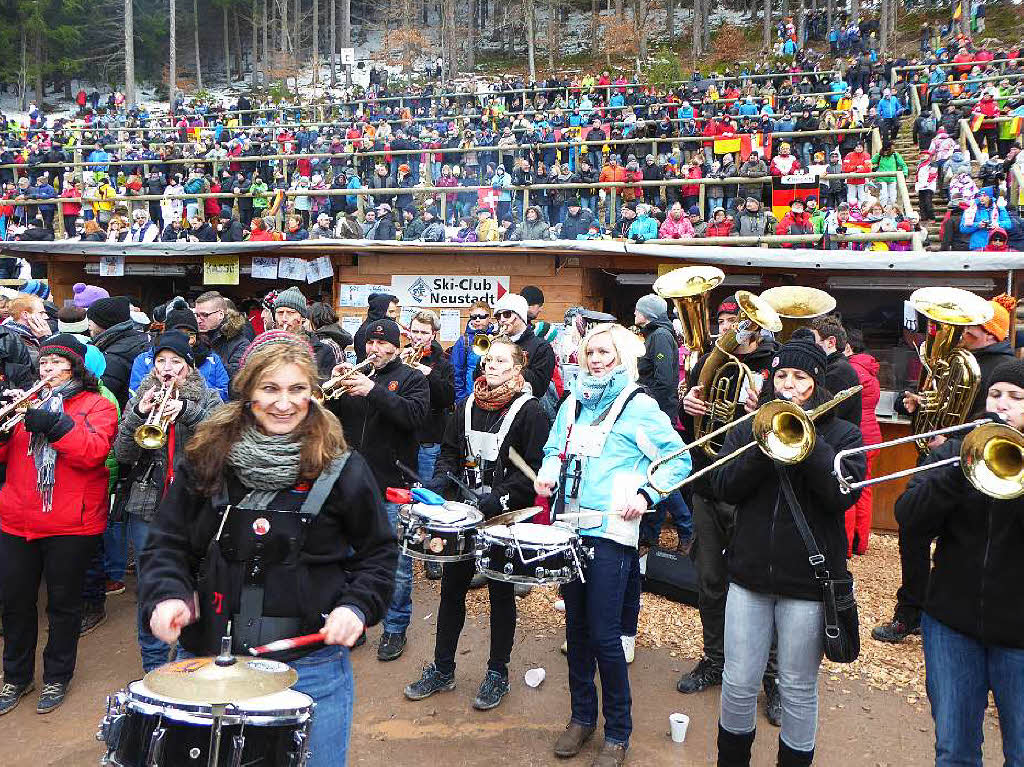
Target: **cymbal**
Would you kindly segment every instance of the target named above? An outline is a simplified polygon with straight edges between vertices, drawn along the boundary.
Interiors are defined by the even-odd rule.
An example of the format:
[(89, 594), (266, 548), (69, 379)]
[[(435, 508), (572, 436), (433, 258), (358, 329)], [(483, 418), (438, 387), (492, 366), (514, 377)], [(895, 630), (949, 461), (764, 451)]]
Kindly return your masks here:
[(180, 700), (199, 703), (214, 704), (232, 703), (279, 692), (292, 686), (298, 680), (297, 672), (287, 664), (270, 660), (233, 656), (233, 663), (219, 666), (215, 657), (200, 657), (181, 660), (164, 665), (148, 673), (144, 678), (145, 685), (153, 692)]
[(499, 525), (509, 525), (524, 521), (542, 511), (542, 507), (534, 506), (521, 509), (509, 511), (486, 520), (482, 525), (483, 528)]

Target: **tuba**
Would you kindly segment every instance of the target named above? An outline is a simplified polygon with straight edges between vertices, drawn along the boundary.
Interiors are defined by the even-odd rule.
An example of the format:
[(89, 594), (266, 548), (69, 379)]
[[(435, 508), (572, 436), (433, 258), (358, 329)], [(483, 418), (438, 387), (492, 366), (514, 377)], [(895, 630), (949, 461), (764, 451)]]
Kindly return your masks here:
[[(694, 419), (694, 436), (699, 438), (717, 430), (734, 419), (741, 400), (744, 382), (753, 387), (753, 373), (733, 354), (738, 344), (737, 331), (757, 332), (762, 328), (778, 333), (782, 326), (779, 316), (766, 301), (748, 291), (740, 290), (735, 293), (740, 309), (740, 313), (736, 327), (720, 335), (702, 367), (698, 382), (703, 388), (704, 398), (709, 411)], [(724, 442), (724, 435), (703, 443), (703, 448), (709, 456), (715, 456)]]
[(801, 286), (780, 286), (763, 291), (760, 297), (776, 311), (781, 319), (782, 328), (776, 339), (784, 344), (798, 327), (808, 325), (813, 319), (831, 312), (836, 308), (836, 300), (826, 292), (819, 289)]
[(684, 364), (685, 371), (692, 369), (700, 355), (707, 351), (711, 347), (707, 298), (710, 291), (722, 283), (726, 277), (720, 269), (710, 266), (690, 266), (675, 269), (661, 276), (654, 282), (653, 291), (662, 298), (672, 302), (679, 317), (686, 346), (691, 351)]
[[(913, 308), (928, 318), (925, 338), (918, 351), (922, 366), (917, 393), (921, 402), (912, 417), (912, 433), (925, 433), (966, 422), (981, 384), (980, 368), (973, 354), (968, 350), (957, 348), (965, 327), (986, 323), (993, 317), (993, 309), (989, 302), (973, 293), (962, 289), (946, 287), (929, 287), (916, 290), (909, 299)], [(926, 440), (920, 439), (915, 442), (921, 455), (930, 452)]]

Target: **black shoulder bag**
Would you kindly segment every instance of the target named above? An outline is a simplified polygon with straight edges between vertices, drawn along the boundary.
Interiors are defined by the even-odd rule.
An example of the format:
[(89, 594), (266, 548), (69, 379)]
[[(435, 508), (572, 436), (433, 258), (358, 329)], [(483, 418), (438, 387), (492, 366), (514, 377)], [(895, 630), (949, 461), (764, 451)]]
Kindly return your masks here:
[(794, 492), (788, 472), (784, 467), (776, 466), (781, 486), (795, 523), (807, 549), (809, 562), (822, 591), (822, 599), (824, 607), (824, 650), (826, 658), (836, 663), (851, 663), (859, 657), (860, 647), (858, 610), (854, 590), (853, 577), (847, 571), (841, 578), (831, 578), (829, 572), (825, 567), (825, 558), (820, 551)]

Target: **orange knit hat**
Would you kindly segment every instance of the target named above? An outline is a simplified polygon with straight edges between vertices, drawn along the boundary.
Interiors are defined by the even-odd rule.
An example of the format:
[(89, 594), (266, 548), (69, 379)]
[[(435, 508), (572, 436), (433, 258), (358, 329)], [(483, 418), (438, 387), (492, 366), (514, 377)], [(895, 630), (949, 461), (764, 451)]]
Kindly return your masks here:
[(994, 317), (988, 322), (981, 326), (1000, 341), (1005, 341), (1009, 334), (1011, 315), (1016, 306), (1016, 299), (1006, 294), (1001, 294), (988, 302), (994, 307)]

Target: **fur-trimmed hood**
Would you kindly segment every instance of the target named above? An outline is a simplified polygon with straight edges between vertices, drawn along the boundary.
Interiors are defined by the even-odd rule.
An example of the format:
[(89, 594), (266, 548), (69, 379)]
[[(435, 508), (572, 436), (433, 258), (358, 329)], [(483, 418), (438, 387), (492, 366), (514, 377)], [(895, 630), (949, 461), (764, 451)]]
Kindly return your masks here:
[[(179, 387), (177, 398), (198, 403), (202, 402), (207, 396), (209, 388), (204, 377), (196, 369), (192, 369), (186, 379)], [(160, 382), (155, 370), (151, 370), (141, 381), (137, 390), (137, 396), (141, 401), (141, 396), (150, 389), (159, 386)]]
[(219, 328), (220, 332), (225, 339), (232, 339), (238, 337), (242, 332), (247, 321), (245, 316), (235, 310), (229, 308), (226, 311), (225, 318)]

